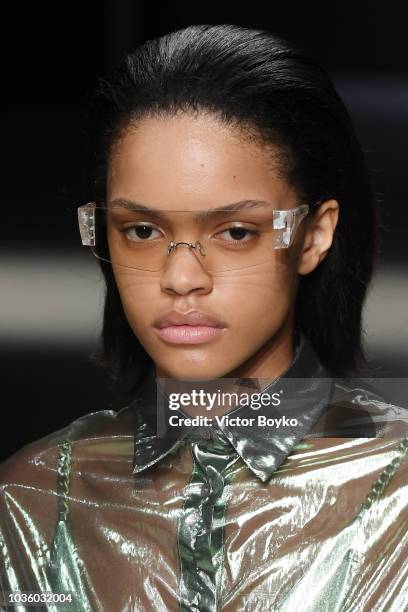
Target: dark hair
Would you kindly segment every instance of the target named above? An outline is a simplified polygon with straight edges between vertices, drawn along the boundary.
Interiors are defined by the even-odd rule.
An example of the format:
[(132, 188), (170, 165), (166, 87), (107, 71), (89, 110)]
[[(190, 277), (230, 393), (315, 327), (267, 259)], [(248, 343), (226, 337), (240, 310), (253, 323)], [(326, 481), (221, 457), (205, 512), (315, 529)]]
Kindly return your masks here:
[[(295, 190), (301, 203), (317, 203), (333, 197), (339, 201), (340, 214), (332, 245), (326, 257), (311, 274), (301, 277), (295, 304), (295, 320), (309, 339), (322, 363), (336, 376), (349, 376), (366, 364), (362, 343), (362, 308), (377, 252), (377, 208), (363, 154), (348, 113), (331, 80), (320, 66), (289, 43), (268, 32), (227, 25), (195, 25), (146, 42), (130, 53), (108, 79), (101, 79), (94, 96), (90, 112), (92, 164), (92, 199), (104, 199), (107, 166), (111, 149), (129, 123), (147, 115), (174, 114), (180, 111), (210, 111), (226, 122), (251, 130), (263, 141), (278, 146), (285, 178)], [(140, 378), (151, 361), (135, 337), (126, 319), (110, 266), (101, 262), (107, 286), (103, 325), (101, 362), (109, 367), (114, 377), (122, 380), (129, 371), (133, 380)]]

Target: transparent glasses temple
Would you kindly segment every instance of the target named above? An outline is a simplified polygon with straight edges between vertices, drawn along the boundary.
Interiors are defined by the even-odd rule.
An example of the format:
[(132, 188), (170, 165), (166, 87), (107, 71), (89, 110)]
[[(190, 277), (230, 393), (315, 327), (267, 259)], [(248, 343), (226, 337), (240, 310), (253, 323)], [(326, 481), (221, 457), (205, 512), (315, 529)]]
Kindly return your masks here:
[(96, 203), (91, 202), (78, 207), (78, 217), (79, 227), (82, 243), (85, 246), (95, 246), (95, 213)]

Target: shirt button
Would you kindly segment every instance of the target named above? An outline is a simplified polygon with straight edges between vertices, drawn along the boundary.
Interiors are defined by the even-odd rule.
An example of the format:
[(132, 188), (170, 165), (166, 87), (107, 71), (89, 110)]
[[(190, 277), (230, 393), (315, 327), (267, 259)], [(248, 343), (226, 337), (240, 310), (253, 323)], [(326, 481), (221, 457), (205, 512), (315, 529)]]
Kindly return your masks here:
[(209, 495), (210, 491), (210, 486), (207, 484), (205, 484), (202, 486), (201, 493), (203, 497), (207, 497)]
[(201, 439), (208, 439), (212, 438), (212, 434), (210, 429), (208, 427), (200, 426), (199, 427), (195, 427), (193, 432), (192, 433), (194, 437), (195, 438), (200, 440)]

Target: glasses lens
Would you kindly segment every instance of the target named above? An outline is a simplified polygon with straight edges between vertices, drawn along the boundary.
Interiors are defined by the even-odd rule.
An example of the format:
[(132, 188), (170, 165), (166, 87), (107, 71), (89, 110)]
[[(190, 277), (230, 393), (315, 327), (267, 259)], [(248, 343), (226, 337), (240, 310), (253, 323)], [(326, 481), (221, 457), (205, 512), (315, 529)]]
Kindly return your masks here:
[[(283, 221), (282, 214), (277, 219), (276, 212), (269, 206), (259, 205), (251, 208), (229, 211), (216, 210), (200, 211), (149, 211), (133, 209), (124, 206), (96, 207), (95, 212), (95, 241), (94, 254), (99, 258), (120, 266), (147, 271), (160, 271), (169, 259), (177, 257), (182, 250), (184, 255), (191, 250), (190, 256), (197, 257), (205, 269), (211, 272), (219, 272), (250, 267), (267, 262), (273, 257), (276, 249), (289, 245), (287, 225)], [(169, 250), (170, 242), (177, 243)]]

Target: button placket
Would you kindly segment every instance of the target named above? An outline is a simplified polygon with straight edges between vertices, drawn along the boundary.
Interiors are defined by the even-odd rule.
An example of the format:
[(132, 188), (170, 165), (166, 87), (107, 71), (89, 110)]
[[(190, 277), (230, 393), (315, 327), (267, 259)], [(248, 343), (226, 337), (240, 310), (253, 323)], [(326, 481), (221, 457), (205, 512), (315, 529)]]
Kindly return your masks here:
[(218, 611), (223, 563), (223, 521), (226, 504), (224, 493), (224, 474), (231, 461), (236, 455), (235, 449), (227, 442), (214, 438), (210, 440), (191, 441), (193, 468), (191, 481), (184, 490), (186, 497), (178, 525), (178, 542), (180, 561), (180, 611), (187, 612), (194, 610), (202, 612), (213, 612)]

